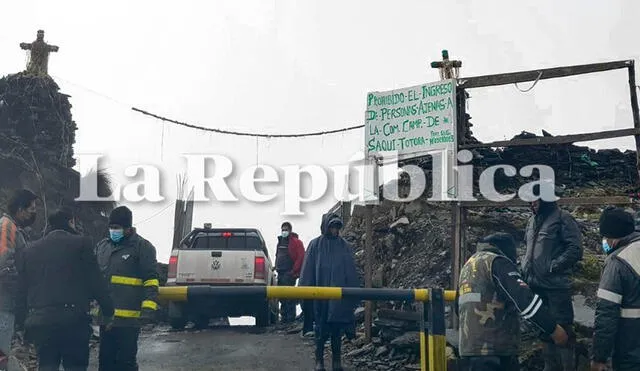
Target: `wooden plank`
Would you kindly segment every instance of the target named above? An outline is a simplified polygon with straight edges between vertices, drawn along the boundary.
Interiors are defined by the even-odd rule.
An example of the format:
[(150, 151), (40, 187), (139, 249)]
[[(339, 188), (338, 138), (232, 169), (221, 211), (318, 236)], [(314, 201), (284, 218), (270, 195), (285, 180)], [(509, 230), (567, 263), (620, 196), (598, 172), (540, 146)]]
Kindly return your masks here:
[(458, 86), (465, 89), (491, 86), (495, 86), (525, 82), (571, 76), (612, 70), (626, 68), (633, 64), (633, 60), (623, 60), (610, 62), (559, 67), (517, 72), (462, 78), (458, 78)]
[(640, 128), (631, 128), (627, 129), (623, 129), (579, 134), (564, 135), (549, 137), (541, 137), (521, 139), (516, 139), (504, 141), (498, 141), (486, 143), (473, 143), (460, 145), (459, 148), (463, 149), (478, 148), (505, 147), (543, 145), (564, 144), (621, 137), (636, 135), (640, 135)]
[[(624, 196), (602, 196), (600, 197), (586, 197), (564, 198), (560, 198), (557, 203), (560, 205), (569, 206), (608, 205), (630, 205), (635, 203), (631, 198)], [(487, 200), (469, 201), (461, 201), (460, 206), (467, 208), (490, 207), (498, 208), (517, 207), (529, 207), (529, 203), (516, 198), (505, 202), (496, 202)]]
[(395, 320), (409, 321), (416, 322), (420, 322), (422, 318), (422, 313), (420, 312), (403, 311), (388, 309), (378, 309), (377, 314), (378, 318), (383, 318)]

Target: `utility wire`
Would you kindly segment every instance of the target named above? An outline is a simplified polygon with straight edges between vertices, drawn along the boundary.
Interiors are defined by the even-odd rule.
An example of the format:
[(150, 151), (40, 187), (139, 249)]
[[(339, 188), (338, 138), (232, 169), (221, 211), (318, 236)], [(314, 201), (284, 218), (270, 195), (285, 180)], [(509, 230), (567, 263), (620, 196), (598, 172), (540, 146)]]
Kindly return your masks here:
[(134, 226), (137, 226), (143, 223), (152, 219), (160, 214), (172, 206), (173, 206), (176, 204), (175, 200), (174, 202), (168, 205), (164, 208), (147, 218), (139, 222), (135, 223), (134, 222)]
[(160, 120), (169, 122), (186, 127), (199, 130), (224, 134), (255, 137), (274, 138), (288, 138), (299, 137), (320, 136), (364, 128), (364, 125), (353, 126), (334, 130), (305, 133), (287, 134), (264, 134), (260, 133), (238, 132), (213, 128), (208, 128), (171, 119), (151, 113), (135, 107), (132, 107), (131, 109), (142, 114), (150, 116)]
[(88, 92), (104, 98), (118, 104), (129, 107), (134, 111), (157, 119), (163, 121), (168, 122), (185, 127), (198, 130), (223, 134), (254, 137), (273, 138), (294, 138), (316, 136), (321, 136), (349, 131), (364, 128), (366, 125), (359, 125), (331, 130), (306, 133), (286, 134), (270, 134), (243, 132), (239, 132), (214, 128), (210, 128), (183, 122), (168, 118), (131, 106), (109, 96), (101, 93), (94, 90), (72, 82), (57, 76), (51, 76), (57, 79), (65, 82)]

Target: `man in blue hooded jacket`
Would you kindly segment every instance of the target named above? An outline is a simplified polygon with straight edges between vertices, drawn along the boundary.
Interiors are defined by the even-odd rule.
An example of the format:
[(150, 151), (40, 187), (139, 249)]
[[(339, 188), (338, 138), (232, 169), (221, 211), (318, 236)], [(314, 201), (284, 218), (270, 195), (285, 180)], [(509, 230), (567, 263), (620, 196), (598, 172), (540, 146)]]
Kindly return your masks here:
[[(359, 287), (360, 283), (357, 272), (353, 249), (345, 239), (339, 236), (339, 232), (344, 223), (336, 213), (323, 214), (321, 226), (321, 235), (310, 242), (309, 246), (306, 252), (300, 279), (299, 286), (340, 287)], [(315, 352), (316, 364), (315, 371), (324, 371), (324, 346), (327, 340), (331, 338), (332, 360), (332, 369), (336, 371), (343, 370), (341, 362), (341, 342), (342, 334), (352, 328), (355, 321), (354, 311), (357, 303), (355, 300), (317, 300), (313, 302), (315, 327), (316, 348)]]

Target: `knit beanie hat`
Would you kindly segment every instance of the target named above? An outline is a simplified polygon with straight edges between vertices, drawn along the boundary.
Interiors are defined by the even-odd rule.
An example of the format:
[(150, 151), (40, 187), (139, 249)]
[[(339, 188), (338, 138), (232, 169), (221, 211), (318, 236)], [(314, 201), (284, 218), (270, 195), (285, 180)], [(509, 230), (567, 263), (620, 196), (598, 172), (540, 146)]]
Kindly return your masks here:
[(119, 225), (125, 228), (132, 228), (132, 213), (130, 209), (125, 206), (121, 206), (112, 210), (112, 211), (109, 217), (109, 225)]
[(599, 229), (601, 235), (607, 238), (613, 238), (615, 239), (624, 237), (634, 232), (635, 230), (635, 222), (633, 216), (621, 208), (610, 207), (604, 210), (601, 215)]

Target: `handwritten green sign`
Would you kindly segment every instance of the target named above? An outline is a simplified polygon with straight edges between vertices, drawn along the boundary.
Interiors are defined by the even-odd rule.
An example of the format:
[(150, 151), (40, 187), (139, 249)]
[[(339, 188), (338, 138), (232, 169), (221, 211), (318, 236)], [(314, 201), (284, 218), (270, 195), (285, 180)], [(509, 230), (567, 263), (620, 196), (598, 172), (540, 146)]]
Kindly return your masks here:
[(380, 152), (394, 151), (398, 153), (399, 160), (421, 156), (438, 151), (447, 151), (453, 154), (456, 150), (456, 123), (455, 80), (446, 80), (438, 82), (420, 85), (404, 89), (382, 92), (372, 92), (367, 95), (367, 109), (365, 115), (365, 152), (367, 156)]

